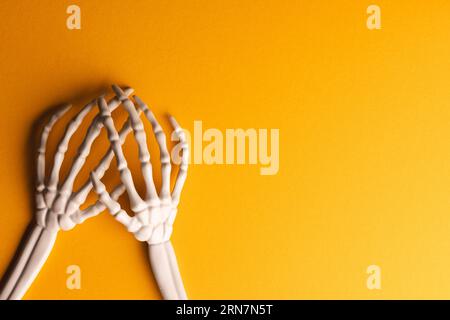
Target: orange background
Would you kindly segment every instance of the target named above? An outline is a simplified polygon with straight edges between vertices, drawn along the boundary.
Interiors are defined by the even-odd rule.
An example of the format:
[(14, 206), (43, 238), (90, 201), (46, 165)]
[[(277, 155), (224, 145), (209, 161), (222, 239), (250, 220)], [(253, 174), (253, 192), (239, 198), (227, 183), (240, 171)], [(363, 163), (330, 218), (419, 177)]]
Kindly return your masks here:
[[(173, 113), (184, 127), (192, 131), (194, 120), (202, 120), (204, 128), (280, 128), (280, 170), (276, 176), (261, 176), (257, 165), (191, 165), (172, 238), (189, 298), (197, 299), (238, 298), (302, 299), (307, 298), (450, 298), (450, 144), (450, 21), (449, 1), (375, 1), (381, 7), (382, 29), (370, 31), (366, 27), (368, 1), (54, 1), (1, 1), (0, 2), (0, 79), (1, 89), (0, 146), (0, 273), (5, 270), (32, 215), (30, 157), (29, 142), (33, 123), (51, 106), (65, 101), (86, 102), (114, 83), (133, 86), (169, 130), (164, 113)], [(97, 299), (101, 298), (160, 299), (149, 268), (145, 246), (137, 241), (106, 212), (68, 232), (60, 232), (52, 254), (25, 299)], [(373, 263), (382, 269), (382, 290), (366, 289), (366, 268)], [(82, 272), (82, 290), (66, 289), (67, 265), (80, 265)], [(66, 7), (72, 3), (81, 6), (81, 30), (66, 29)], [(54, 150), (64, 124), (52, 133), (49, 150)], [(106, 145), (104, 134), (92, 157), (100, 157)], [(139, 167), (136, 158), (129, 163), (135, 168)]]

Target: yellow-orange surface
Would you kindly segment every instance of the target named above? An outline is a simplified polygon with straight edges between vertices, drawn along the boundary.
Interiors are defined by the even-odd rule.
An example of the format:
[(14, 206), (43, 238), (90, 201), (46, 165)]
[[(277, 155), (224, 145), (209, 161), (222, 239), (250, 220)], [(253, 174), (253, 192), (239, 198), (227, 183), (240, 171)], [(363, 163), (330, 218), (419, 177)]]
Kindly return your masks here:
[[(243, 298), (297, 299), (310, 298), (450, 298), (450, 1), (375, 1), (381, 8), (382, 30), (367, 30), (366, 23), (368, 1), (116, 1), (1, 1), (0, 2), (0, 272), (5, 271), (32, 216), (30, 136), (34, 122), (53, 105), (66, 101), (85, 102), (115, 83), (133, 86), (141, 97), (149, 103), (167, 131), (166, 113), (174, 114), (183, 126), (192, 131), (194, 120), (202, 120), (204, 128), (278, 128), (280, 132), (280, 171), (274, 176), (261, 176), (256, 165), (191, 165), (181, 201), (172, 239), (190, 299)], [(106, 212), (68, 232), (61, 232), (51, 256), (25, 298), (30, 299), (97, 299), (101, 298), (160, 299), (149, 267), (145, 246), (137, 241)], [(366, 289), (366, 267), (373, 264), (382, 267), (382, 290)], [(82, 270), (82, 290), (66, 289), (66, 267), (77, 264)], [(81, 7), (81, 30), (66, 29), (66, 7), (73, 3)], [(61, 123), (52, 135), (49, 149), (53, 153), (63, 127)], [(104, 133), (92, 156), (99, 158), (107, 146)], [(138, 159), (132, 159), (129, 165), (138, 169)], [(85, 170), (77, 185), (89, 174)]]

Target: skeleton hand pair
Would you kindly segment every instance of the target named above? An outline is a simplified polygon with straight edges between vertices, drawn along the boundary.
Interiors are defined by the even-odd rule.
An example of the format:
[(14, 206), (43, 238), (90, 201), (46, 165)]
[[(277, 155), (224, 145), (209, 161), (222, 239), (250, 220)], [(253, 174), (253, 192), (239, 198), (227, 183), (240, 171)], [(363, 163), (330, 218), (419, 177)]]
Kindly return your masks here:
[[(58, 146), (49, 179), (45, 183), (45, 155), (47, 140), (53, 126), (68, 110), (71, 106), (66, 106), (52, 116), (44, 128), (39, 146), (37, 160), (36, 211), (36, 219), (32, 222), (29, 235), (4, 280), (4, 284), (0, 291), (0, 300), (11, 299), (21, 299), (32, 283), (50, 254), (59, 230), (70, 230), (87, 219), (97, 215), (106, 208), (140, 240), (148, 242), (151, 265), (164, 299), (187, 299), (182, 283), (173, 249), (169, 241), (182, 187), (186, 177), (188, 151), (184, 133), (175, 120), (171, 117), (171, 122), (181, 143), (182, 160), (177, 180), (172, 195), (170, 195), (170, 176), (171, 166), (164, 133), (149, 109), (139, 98), (135, 97), (136, 102), (152, 124), (161, 152), (162, 185), (160, 195), (156, 192), (152, 176), (152, 169), (143, 124), (134, 105), (128, 97), (134, 91), (128, 87), (122, 91), (118, 86), (113, 86), (116, 96), (107, 103), (102, 97), (89, 103), (70, 121)], [(133, 129), (138, 143), (142, 170), (147, 188), (147, 196), (144, 202), (137, 193), (121, 147), (127, 135)], [(100, 133), (105, 123), (111, 144), (109, 149), (91, 174), (91, 180), (86, 181), (78, 191), (73, 191), (74, 182), (85, 162), (94, 141)], [(68, 175), (63, 182), (59, 185), (59, 173), (70, 140), (88, 113), (98, 104), (102, 112), (94, 118), (78, 151)], [(115, 154), (122, 182), (109, 195), (104, 186), (99, 180), (107, 170)], [(122, 102), (130, 116), (128, 120), (118, 133), (110, 115)], [(131, 217), (121, 209), (117, 199), (126, 189), (135, 215)], [(83, 210), (79, 208), (85, 201), (94, 184), (100, 198), (95, 204)]]

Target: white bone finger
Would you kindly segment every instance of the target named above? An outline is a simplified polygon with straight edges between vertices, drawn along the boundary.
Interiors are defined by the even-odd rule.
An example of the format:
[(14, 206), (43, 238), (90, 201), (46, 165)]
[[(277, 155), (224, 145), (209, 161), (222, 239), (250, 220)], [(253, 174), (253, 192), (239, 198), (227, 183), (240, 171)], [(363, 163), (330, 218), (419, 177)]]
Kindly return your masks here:
[(150, 161), (150, 155), (147, 144), (146, 132), (145, 134), (143, 123), (140, 118), (139, 114), (131, 100), (127, 97), (119, 87), (113, 84), (113, 89), (117, 96), (117, 97), (121, 99), (124, 106), (129, 115), (129, 117), (138, 146), (139, 152), (139, 158), (141, 165), (141, 169), (146, 187), (147, 191), (147, 198), (153, 200), (159, 199), (158, 197), (153, 179), (152, 165)]
[(126, 188), (132, 210), (136, 213), (140, 212), (146, 209), (146, 204), (140, 197), (135, 187), (132, 176), (127, 164), (121, 145), (119, 135), (115, 127), (112, 117), (105, 100), (102, 98), (98, 98), (98, 103), (102, 117), (103, 117), (103, 122), (108, 134), (108, 138), (110, 142), (116, 158), (117, 164), (118, 169), (120, 173), (120, 177), (122, 182)]
[[(100, 200), (99, 199), (96, 203), (90, 206), (84, 210), (79, 210), (71, 216), (71, 219), (75, 222), (73, 223), (79, 224), (87, 220), (88, 219), (98, 215), (100, 213), (106, 209), (106, 207), (104, 203)], [(118, 200), (118, 199), (125, 191), (125, 187), (121, 184), (117, 186), (116, 186), (111, 193), (111, 198), (114, 200)]]
[(165, 200), (170, 197), (170, 183), (171, 169), (170, 156), (167, 147), (166, 140), (166, 136), (160, 125), (154, 115), (148, 107), (138, 96), (134, 96), (134, 98), (139, 107), (144, 113), (149, 122), (150, 122), (159, 147), (160, 152), (161, 172), (162, 179), (161, 184), (160, 199)]
[(133, 219), (123, 210), (122, 210), (120, 205), (117, 201), (113, 199), (107, 191), (105, 186), (99, 179), (93, 171), (90, 176), (95, 191), (98, 195), (100, 200), (106, 207), (113, 216), (121, 223), (128, 228), (132, 222)]
[(54, 125), (72, 106), (68, 104), (64, 106), (54, 114), (53, 114), (44, 128), (41, 135), (40, 146), (39, 144), (37, 159), (37, 176), (36, 180), (37, 184), (37, 191), (42, 192), (45, 187), (44, 182), (45, 184), (45, 158), (46, 146), (47, 142), (50, 132)]
[(175, 205), (179, 203), (181, 192), (185, 182), (187, 175), (188, 164), (189, 154), (189, 150), (187, 142), (185, 133), (176, 120), (172, 115), (169, 119), (181, 144), (182, 156), (178, 174), (176, 179), (174, 188), (172, 192), (172, 199)]
[(37, 162), (36, 167), (37, 171), (36, 182), (36, 192), (35, 196), (36, 206), (36, 218), (40, 226), (45, 226), (45, 216), (47, 209), (47, 207), (44, 196), (45, 186), (45, 160), (46, 146), (47, 142), (50, 132), (54, 125), (59, 119), (63, 117), (66, 112), (71, 108), (71, 105), (67, 104), (62, 107), (62, 108), (52, 115), (42, 131), (40, 143), (37, 153)]
[(48, 205), (52, 203), (56, 195), (57, 186), (59, 178), (59, 174), (61, 166), (63, 162), (66, 151), (67, 151), (69, 142), (71, 138), (81, 124), (86, 115), (95, 107), (95, 101), (92, 101), (82, 108), (82, 110), (70, 121), (68, 126), (67, 126), (63, 137), (58, 145), (56, 154), (55, 154), (53, 166), (47, 186), (46, 191), (45, 198)]

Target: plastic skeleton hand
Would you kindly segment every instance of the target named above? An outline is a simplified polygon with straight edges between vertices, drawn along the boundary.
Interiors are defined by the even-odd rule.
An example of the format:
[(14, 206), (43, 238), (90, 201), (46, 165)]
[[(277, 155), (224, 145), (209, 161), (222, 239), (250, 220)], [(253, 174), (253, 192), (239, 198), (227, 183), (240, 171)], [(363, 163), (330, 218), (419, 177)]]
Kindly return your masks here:
[[(103, 124), (99, 115), (94, 118), (80, 147), (68, 175), (62, 183), (58, 183), (60, 169), (71, 137), (79, 127), (85, 117), (96, 105), (96, 99), (85, 106), (70, 122), (66, 128), (64, 135), (58, 146), (50, 176), (47, 182), (45, 182), (45, 155), (47, 140), (53, 126), (68, 110), (70, 106), (65, 107), (53, 115), (45, 127), (42, 134), (37, 159), (36, 218), (32, 223), (28, 237), (16, 260), (12, 264), (0, 292), (0, 300), (11, 299), (21, 299), (39, 272), (46, 260), (54, 244), (58, 231), (71, 229), (76, 225), (98, 214), (106, 208), (100, 201), (84, 210), (79, 210), (80, 206), (86, 199), (92, 187), (91, 181), (88, 179), (80, 190), (72, 192), (74, 181), (84, 164), (94, 141), (100, 133)], [(114, 156), (111, 147), (94, 170), (97, 176), (103, 176)], [(130, 121), (123, 126), (119, 136), (117, 144), (123, 143), (127, 134), (131, 131)], [(120, 186), (115, 188), (112, 194), (113, 199), (118, 198), (124, 191), (124, 187)], [(109, 102), (108, 106), (111, 111), (120, 105), (119, 99), (115, 98)], [(124, 94), (128, 95), (132, 93), (133, 89), (127, 88)]]
[(126, 189), (134, 216), (132, 217), (122, 210), (120, 204), (114, 200), (114, 196), (107, 193), (105, 186), (101, 183), (97, 174), (93, 172), (91, 177), (95, 190), (112, 215), (128, 229), (138, 240), (148, 243), (150, 261), (154, 275), (164, 299), (187, 299), (179, 271), (173, 248), (169, 240), (172, 232), (172, 227), (177, 211), (181, 190), (186, 179), (187, 169), (188, 149), (185, 134), (174, 118), (170, 116), (170, 121), (181, 144), (182, 157), (180, 168), (173, 191), (170, 194), (170, 186), (171, 166), (169, 153), (167, 149), (165, 134), (152, 113), (148, 108), (138, 97), (134, 96), (135, 101), (151, 124), (159, 146), (162, 176), (161, 190), (158, 196), (152, 176), (152, 166), (146, 140), (143, 124), (133, 103), (119, 87), (113, 85), (113, 89), (129, 114), (129, 118), (138, 144), (141, 167), (147, 191), (145, 201), (139, 196), (134, 185), (133, 180), (121, 147), (120, 138), (111, 116), (111, 111), (104, 99), (100, 97), (98, 102), (101, 114), (113, 150), (115, 155), (122, 182)]

